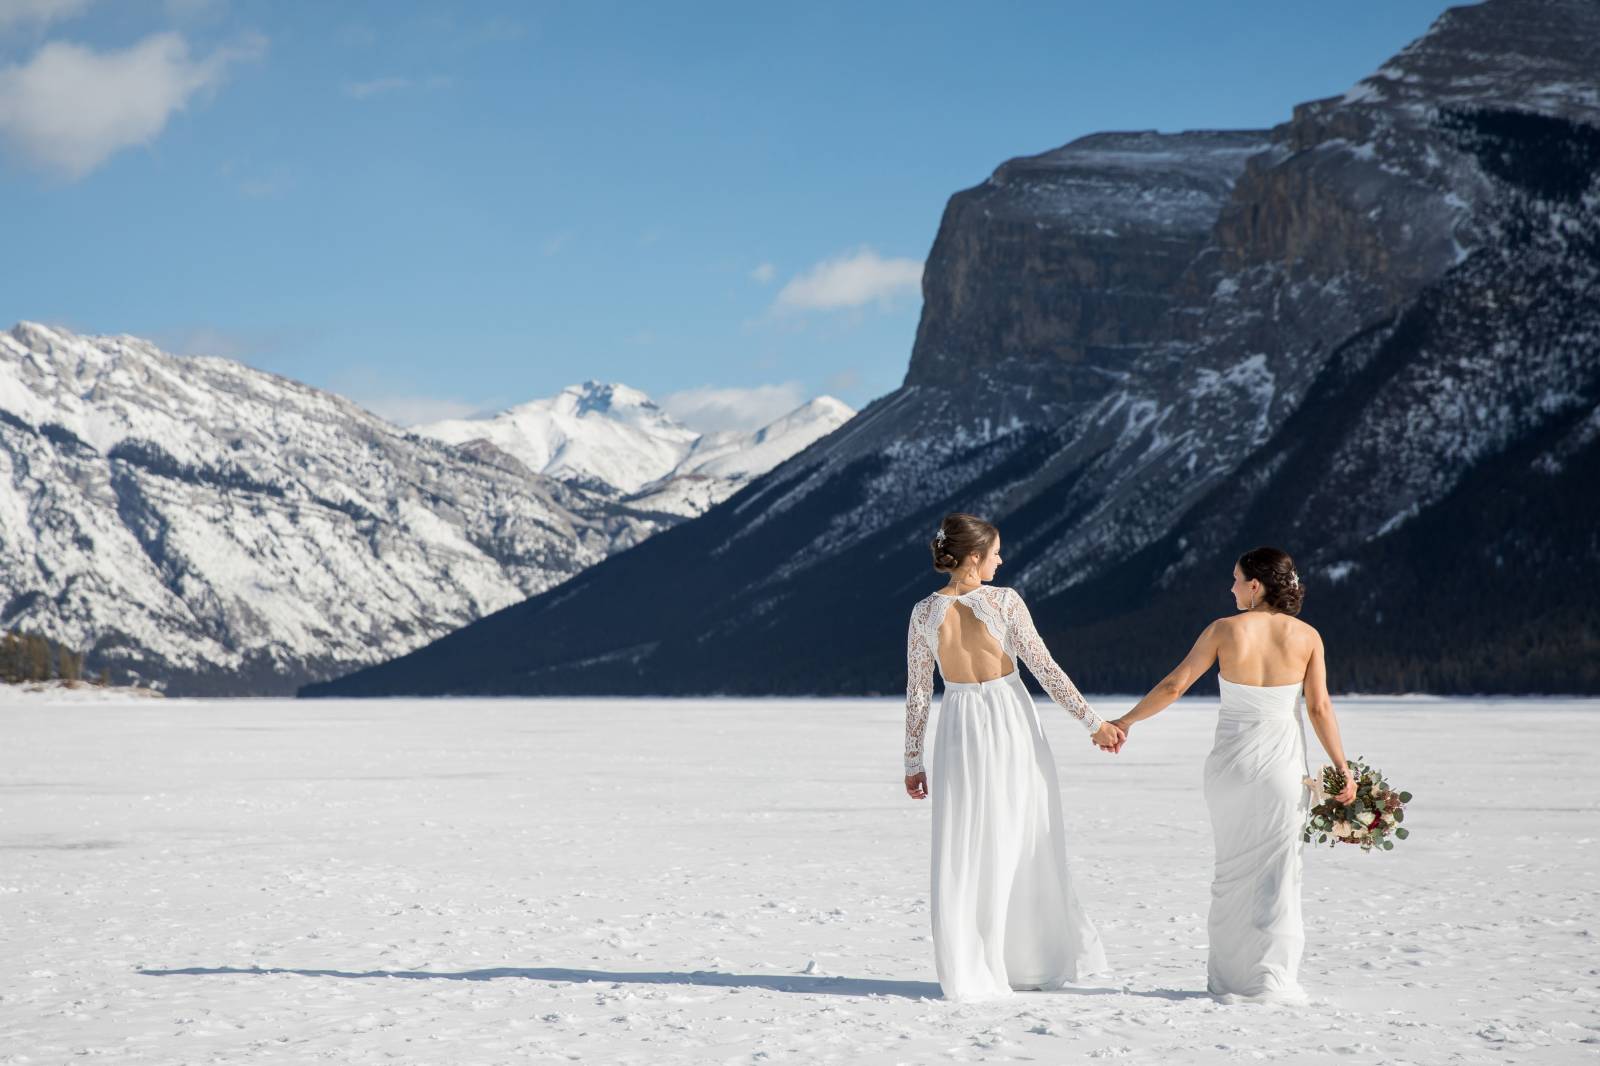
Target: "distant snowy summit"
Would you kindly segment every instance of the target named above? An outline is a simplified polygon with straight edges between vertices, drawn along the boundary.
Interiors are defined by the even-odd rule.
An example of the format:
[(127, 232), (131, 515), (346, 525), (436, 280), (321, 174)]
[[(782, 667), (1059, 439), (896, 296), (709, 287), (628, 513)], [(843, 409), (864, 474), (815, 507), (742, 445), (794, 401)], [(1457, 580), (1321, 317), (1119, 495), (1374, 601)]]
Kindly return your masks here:
[(536, 399), (485, 418), (445, 420), (411, 427), (412, 432), (474, 450), (478, 454), (499, 452), (529, 471), (609, 494), (636, 509), (694, 517), (727, 497), (752, 478), (766, 472), (848, 421), (856, 412), (832, 396), (818, 396), (760, 429), (701, 432), (679, 422), (641, 391), (622, 384), (591, 380), (567, 387), (554, 397)]
[(341, 396), (224, 358), (175, 356), (134, 335), (89, 336), (29, 321), (0, 333), (0, 628), (36, 633), (84, 655), (86, 672), (158, 686), (171, 694), (273, 694), (397, 655), (560, 584), (596, 562), (712, 507), (750, 478), (793, 455), (849, 417), (849, 408), (825, 396), (752, 433), (705, 434), (680, 425), (636, 389), (590, 382), (489, 418), (406, 430)]

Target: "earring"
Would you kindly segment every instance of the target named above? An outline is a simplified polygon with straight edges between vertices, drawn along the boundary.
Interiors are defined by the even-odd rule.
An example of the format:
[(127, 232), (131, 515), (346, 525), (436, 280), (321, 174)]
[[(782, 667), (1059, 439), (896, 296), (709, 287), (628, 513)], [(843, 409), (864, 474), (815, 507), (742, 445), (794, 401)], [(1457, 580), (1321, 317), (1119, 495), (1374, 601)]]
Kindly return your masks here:
[(1256, 603), (1256, 597), (1254, 592), (1252, 592), (1251, 601), (1250, 599), (1249, 609), (1253, 609)]

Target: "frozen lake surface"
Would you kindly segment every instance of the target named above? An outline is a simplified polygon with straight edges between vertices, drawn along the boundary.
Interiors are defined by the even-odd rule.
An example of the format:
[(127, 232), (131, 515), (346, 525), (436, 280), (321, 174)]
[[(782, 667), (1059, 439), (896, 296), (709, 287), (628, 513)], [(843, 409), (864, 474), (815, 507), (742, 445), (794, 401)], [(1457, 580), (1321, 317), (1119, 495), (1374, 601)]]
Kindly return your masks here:
[[(1135, 1062), (1600, 1063), (1600, 795), (1595, 790), (1600, 701), (1349, 699), (1337, 701), (1349, 754), (1366, 756), (1416, 796), (1405, 823), (1415, 834), (1390, 854), (1308, 848), (1305, 887), (1309, 1008), (1219, 1005), (1203, 994), (1211, 839), (1199, 783), (1215, 715), (1213, 700), (1187, 700), (1136, 730), (1121, 756), (1101, 755), (1063, 712), (1041, 704), (1058, 764), (1081, 892), (1101, 930), (1113, 972), (1100, 981), (990, 1004), (953, 1005), (939, 998), (927, 929), (929, 805), (905, 798), (900, 779), (902, 708), (898, 700), (427, 700), (317, 701), (19, 697), (0, 695), (0, 1063), (433, 1063), (1076, 1062), (1087, 1058)], [(1097, 710), (1120, 714), (1132, 698), (1099, 697)]]

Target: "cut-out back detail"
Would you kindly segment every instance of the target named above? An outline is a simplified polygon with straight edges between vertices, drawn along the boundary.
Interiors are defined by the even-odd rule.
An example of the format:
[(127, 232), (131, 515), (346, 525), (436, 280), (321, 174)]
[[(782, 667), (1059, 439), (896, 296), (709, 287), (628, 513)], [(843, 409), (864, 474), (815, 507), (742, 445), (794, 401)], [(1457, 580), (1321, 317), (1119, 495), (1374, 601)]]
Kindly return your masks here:
[[(982, 617), (958, 597), (943, 613), (940, 623), (934, 629), (934, 643), (941, 676), (947, 686), (951, 683), (981, 683), (1007, 675), (1015, 669), (1015, 664), (1004, 648), (1004, 628), (1001, 620), (991, 617), (986, 608)], [(952, 679), (949, 675), (951, 665), (956, 665), (960, 673), (992, 673), (992, 677), (972, 677)], [(995, 668), (978, 664), (985, 659), (991, 659), (999, 664)], [(967, 670), (959, 670), (964, 658)]]
[(960, 600), (982, 622), (1014, 664), (1020, 658), (1054, 702), (1083, 723), (1091, 733), (1104, 724), (1049, 653), (1038, 633), (1022, 597), (1012, 588), (982, 585), (956, 597), (934, 592), (913, 606), (907, 636), (907, 698), (904, 763), (907, 777), (923, 771), (922, 748), (932, 694), (934, 668), (938, 664), (939, 628), (951, 601)]

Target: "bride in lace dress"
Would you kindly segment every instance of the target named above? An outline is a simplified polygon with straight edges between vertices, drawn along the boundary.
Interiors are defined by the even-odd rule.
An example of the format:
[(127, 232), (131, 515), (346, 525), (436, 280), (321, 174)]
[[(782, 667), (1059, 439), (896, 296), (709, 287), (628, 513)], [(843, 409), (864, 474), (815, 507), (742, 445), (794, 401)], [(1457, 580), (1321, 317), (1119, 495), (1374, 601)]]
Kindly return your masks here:
[[(1345, 754), (1327, 687), (1324, 647), (1318, 631), (1297, 618), (1304, 592), (1290, 556), (1276, 548), (1262, 547), (1243, 554), (1234, 567), (1232, 592), (1239, 614), (1210, 623), (1187, 657), (1137, 705), (1114, 723), (1130, 733), (1134, 724), (1165, 709), (1216, 663), (1222, 695), (1214, 742), (1204, 768), (1204, 790), (1215, 841), (1215, 867), (1208, 921), (1208, 992), (1225, 1002), (1254, 1001), (1303, 1002), (1307, 997), (1297, 977), (1304, 941), (1301, 907), (1302, 845), (1300, 838), (1310, 801), (1300, 697), (1333, 766), (1345, 766)], [(1339, 803), (1353, 800), (1356, 782), (1348, 779)]]
[[(932, 797), (931, 913), (936, 972), (945, 997), (960, 1000), (1004, 997), (1016, 989), (1052, 989), (1105, 969), (1104, 952), (1096, 930), (1076, 895), (1069, 871), (1057, 773), (1033, 700), (1014, 664), (1019, 656), (1054, 701), (1084, 725), (1096, 743), (1109, 751), (1121, 746), (1123, 731), (1102, 721), (1044, 647), (1021, 596), (1011, 588), (987, 586), (1001, 560), (999, 531), (982, 519), (959, 513), (946, 516), (931, 546), (936, 570), (949, 574), (949, 584), (918, 602), (912, 610), (907, 639), (907, 704), (904, 757), (906, 790), (914, 799)], [(944, 681), (929, 773), (923, 766), (923, 748), (936, 664)]]

